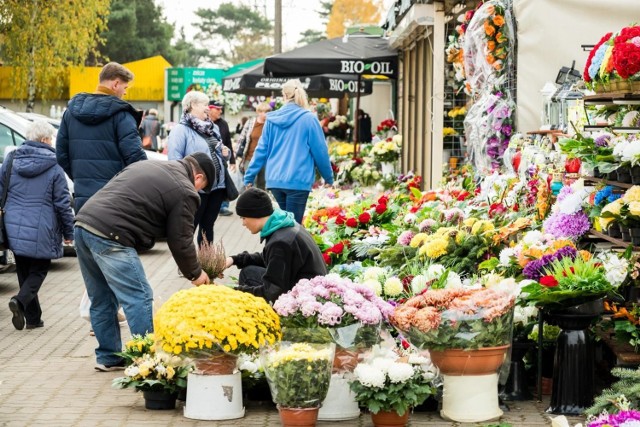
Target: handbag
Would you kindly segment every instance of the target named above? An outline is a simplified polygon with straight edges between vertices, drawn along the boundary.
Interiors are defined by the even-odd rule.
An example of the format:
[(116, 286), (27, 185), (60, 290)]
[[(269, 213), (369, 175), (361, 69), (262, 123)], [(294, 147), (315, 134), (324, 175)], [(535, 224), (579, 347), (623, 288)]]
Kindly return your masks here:
[(12, 154), (8, 160), (8, 165), (6, 171), (5, 185), (4, 186), (1, 200), (0, 201), (0, 251), (4, 251), (9, 249), (8, 237), (6, 232), (4, 219), (5, 215), (5, 211), (4, 207), (6, 202), (12, 167), (13, 160), (13, 156)]
[(226, 198), (228, 201), (232, 201), (238, 198), (239, 194), (239, 193), (228, 171), (227, 167), (224, 168), (225, 172), (225, 182)]
[(149, 135), (145, 135), (142, 139), (142, 147), (145, 149), (151, 149), (152, 147), (152, 137)]

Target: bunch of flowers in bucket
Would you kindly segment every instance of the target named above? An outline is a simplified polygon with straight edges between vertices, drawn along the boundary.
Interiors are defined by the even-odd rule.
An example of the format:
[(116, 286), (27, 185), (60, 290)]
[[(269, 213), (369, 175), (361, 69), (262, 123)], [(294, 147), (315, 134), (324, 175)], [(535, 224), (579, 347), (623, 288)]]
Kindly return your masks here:
[(402, 135), (394, 135), (394, 136), (381, 141), (376, 142), (372, 147), (371, 152), (377, 162), (394, 162), (399, 158), (401, 150), (402, 139)]
[[(411, 409), (421, 404), (431, 395), (435, 394), (435, 389), (432, 384), (435, 375), (433, 371), (425, 368), (429, 364), (411, 363), (416, 359), (423, 359), (425, 358), (411, 356), (404, 360), (392, 351), (383, 354), (379, 351), (375, 351), (366, 360), (358, 364), (354, 371), (350, 387), (360, 405), (366, 407), (373, 415), (382, 412), (395, 412), (401, 417), (409, 413)], [(427, 360), (415, 360), (420, 363)]]
[[(147, 334), (143, 336), (135, 335), (125, 343), (125, 349), (117, 354), (125, 360), (126, 366), (123, 377), (115, 378), (112, 383), (113, 388), (132, 388), (143, 393), (145, 397), (145, 406), (149, 409), (173, 409), (178, 395), (186, 390), (188, 373), (193, 370), (192, 364), (179, 357), (162, 352), (156, 353), (155, 348), (155, 339), (154, 334)], [(164, 396), (165, 402), (158, 407), (157, 401), (157, 396)]]
[(456, 349), (475, 349), (508, 345), (511, 339), (513, 312), (515, 301), (514, 287), (497, 285), (490, 288), (476, 288), (430, 289), (409, 299), (403, 304), (396, 306), (394, 313), (390, 317), (391, 323), (403, 334), (406, 339), (418, 348), (433, 350)]
[(551, 215), (547, 218), (543, 224), (544, 231), (558, 238), (566, 238), (576, 240), (588, 231), (591, 227), (591, 222), (581, 206), (588, 195), (587, 191), (574, 189), (570, 186), (566, 186), (561, 189), (556, 202), (552, 208)]
[[(331, 370), (334, 357), (335, 344), (331, 343), (320, 344), (302, 343), (294, 343), (283, 341), (271, 346), (265, 346), (261, 351), (261, 362), (270, 387), (273, 400), (278, 406), (283, 425), (315, 425), (320, 404), (326, 398), (331, 377)], [(289, 416), (311, 418), (305, 423), (294, 424), (287, 420)]]
[(382, 121), (381, 121), (379, 125), (377, 126), (376, 133), (379, 137), (385, 137), (389, 131), (396, 132), (398, 130), (396, 121), (392, 119), (386, 119)]
[(591, 257), (582, 251), (576, 255), (563, 257), (554, 260), (543, 269), (543, 273), (539, 280), (523, 286), (521, 298), (531, 304), (547, 307), (551, 309), (572, 306), (596, 300), (609, 295), (616, 295), (618, 288), (627, 277), (628, 269), (628, 263), (613, 253), (602, 253), (599, 258)]
[(392, 306), (377, 296), (371, 288), (358, 284), (334, 274), (299, 281), (291, 291), (280, 296), (274, 304), (274, 309), (281, 317), (284, 339), (299, 342), (311, 342), (318, 343), (335, 342), (341, 349), (350, 350), (344, 357), (345, 366), (342, 366), (340, 358), (343, 354), (339, 351), (338, 369), (344, 367), (347, 371), (355, 366), (353, 358), (360, 349), (371, 347), (379, 341), (381, 324), (393, 310)]
[[(274, 343), (280, 339), (280, 320), (278, 316), (264, 299), (223, 286), (202, 286), (179, 291), (170, 297), (154, 316), (154, 328), (158, 347), (168, 353), (194, 358), (198, 369), (206, 371), (211, 363), (233, 363), (234, 367), (239, 353), (255, 353), (261, 346)], [(228, 355), (236, 357), (224, 357)]]

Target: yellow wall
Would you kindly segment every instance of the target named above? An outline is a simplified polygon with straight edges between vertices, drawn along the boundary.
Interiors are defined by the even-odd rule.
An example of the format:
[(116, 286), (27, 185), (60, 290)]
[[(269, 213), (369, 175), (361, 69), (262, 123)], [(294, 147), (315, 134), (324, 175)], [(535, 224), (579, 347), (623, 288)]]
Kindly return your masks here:
[[(164, 79), (165, 69), (172, 66), (161, 55), (124, 64), (135, 76), (124, 99), (131, 101), (164, 101)], [(98, 83), (98, 78), (101, 67), (71, 67), (69, 71), (68, 91), (63, 92), (68, 99), (81, 92), (94, 92)], [(12, 80), (13, 68), (1, 66), (0, 71), (0, 99), (12, 99), (17, 98), (26, 99), (26, 89), (15, 95)]]
[[(155, 56), (146, 59), (123, 64), (135, 75), (134, 79), (127, 90), (127, 94), (123, 99), (131, 101), (164, 101), (164, 79), (165, 69), (172, 66), (161, 56)], [(101, 67), (75, 67), (70, 70), (70, 76), (69, 99), (79, 92), (94, 92), (98, 83), (98, 77)]]

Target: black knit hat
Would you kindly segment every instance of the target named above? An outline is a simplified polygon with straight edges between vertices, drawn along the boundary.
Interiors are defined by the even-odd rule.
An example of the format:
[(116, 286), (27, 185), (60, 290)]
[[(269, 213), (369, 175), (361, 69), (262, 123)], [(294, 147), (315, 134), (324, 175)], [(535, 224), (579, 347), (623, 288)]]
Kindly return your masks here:
[(207, 185), (202, 191), (208, 193), (213, 185), (217, 178), (216, 171), (213, 161), (208, 155), (202, 152), (195, 152), (187, 156), (193, 158), (199, 165), (205, 174), (207, 179)]
[(258, 188), (250, 187), (241, 194), (236, 203), (236, 212), (238, 216), (248, 218), (261, 218), (270, 216), (274, 211), (271, 199), (268, 193)]

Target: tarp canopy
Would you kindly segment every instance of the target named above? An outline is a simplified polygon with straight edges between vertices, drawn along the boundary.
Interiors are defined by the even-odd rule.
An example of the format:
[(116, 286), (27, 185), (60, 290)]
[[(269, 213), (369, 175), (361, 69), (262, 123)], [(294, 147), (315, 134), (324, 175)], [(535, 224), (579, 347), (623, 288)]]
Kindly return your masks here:
[[(309, 97), (341, 98), (346, 94), (352, 96), (356, 95), (356, 87), (360, 86), (360, 95), (368, 95), (372, 93), (372, 81), (358, 81), (356, 76), (333, 74), (324, 74), (299, 77)], [(223, 91), (255, 96), (269, 96), (273, 92), (280, 92), (283, 84), (292, 77), (269, 77), (262, 74), (263, 64), (261, 63), (254, 66), (229, 75), (223, 79)]]
[(264, 65), (264, 73), (269, 76), (280, 77), (325, 74), (358, 75), (380, 75), (396, 79), (398, 72), (398, 52), (390, 47), (387, 38), (355, 35), (342, 37), (319, 41), (293, 50), (266, 58)]

